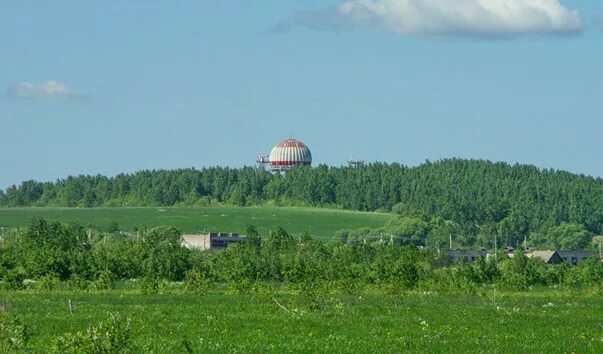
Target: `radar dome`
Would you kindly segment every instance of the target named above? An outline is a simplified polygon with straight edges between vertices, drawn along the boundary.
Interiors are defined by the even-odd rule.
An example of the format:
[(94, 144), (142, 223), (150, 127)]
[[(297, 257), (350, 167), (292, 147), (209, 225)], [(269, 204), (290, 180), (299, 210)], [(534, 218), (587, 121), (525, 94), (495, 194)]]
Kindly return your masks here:
[(312, 155), (310, 149), (302, 142), (296, 139), (287, 139), (281, 141), (272, 148), (269, 158), (271, 169), (275, 171), (282, 171), (297, 166), (310, 166), (312, 161)]

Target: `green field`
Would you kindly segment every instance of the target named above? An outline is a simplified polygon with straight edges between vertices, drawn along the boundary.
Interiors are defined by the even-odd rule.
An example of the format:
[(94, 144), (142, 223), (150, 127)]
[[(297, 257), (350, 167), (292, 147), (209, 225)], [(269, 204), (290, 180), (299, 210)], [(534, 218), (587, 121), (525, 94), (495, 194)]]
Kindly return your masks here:
[[(11, 293), (0, 295), (0, 300), (29, 327), (31, 333), (30, 350), (46, 353), (57, 336), (94, 326), (111, 313), (119, 313), (122, 318), (130, 318), (134, 342), (143, 352), (184, 352), (183, 339), (187, 340), (195, 352), (394, 352), (409, 351), (418, 352), (603, 352), (603, 301), (597, 298), (544, 295), (472, 296), (447, 296), (413, 293), (397, 295), (330, 295), (317, 303), (299, 295), (283, 294), (270, 295), (220, 294), (199, 295), (185, 294), (161, 295), (142, 295), (114, 291), (104, 294), (34, 293)], [(68, 298), (74, 302), (73, 314), (67, 312), (65, 302)]]
[(315, 237), (324, 240), (330, 239), (335, 231), (342, 229), (356, 229), (362, 227), (380, 227), (391, 217), (389, 214), (356, 212), (330, 209), (307, 208), (271, 207), (209, 207), (205, 208), (94, 208), (90, 209), (78, 208), (8, 208), (0, 209), (0, 226), (9, 227), (25, 227), (33, 217), (38, 217), (65, 222), (75, 222), (106, 227), (116, 221), (122, 230), (127, 231), (143, 226), (171, 225), (176, 226), (184, 233), (204, 232), (215, 231), (244, 233), (247, 225), (252, 224), (257, 226), (262, 234), (266, 234), (275, 225), (282, 226), (292, 234), (296, 234), (306, 231)]

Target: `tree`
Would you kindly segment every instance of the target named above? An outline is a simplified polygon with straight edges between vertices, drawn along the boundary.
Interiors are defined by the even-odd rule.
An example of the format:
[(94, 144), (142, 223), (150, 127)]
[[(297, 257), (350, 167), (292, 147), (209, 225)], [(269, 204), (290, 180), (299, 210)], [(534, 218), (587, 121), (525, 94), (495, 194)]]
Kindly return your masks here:
[(592, 234), (586, 230), (584, 226), (570, 223), (563, 223), (560, 225), (552, 228), (548, 231), (549, 236), (556, 248), (566, 250), (579, 250), (586, 249), (589, 245), (592, 239)]
[(188, 256), (189, 250), (181, 246), (181, 233), (174, 227), (157, 227), (150, 230), (143, 240), (144, 250), (143, 269), (146, 276), (153, 278), (172, 280), (183, 280), (189, 267), (189, 260)]

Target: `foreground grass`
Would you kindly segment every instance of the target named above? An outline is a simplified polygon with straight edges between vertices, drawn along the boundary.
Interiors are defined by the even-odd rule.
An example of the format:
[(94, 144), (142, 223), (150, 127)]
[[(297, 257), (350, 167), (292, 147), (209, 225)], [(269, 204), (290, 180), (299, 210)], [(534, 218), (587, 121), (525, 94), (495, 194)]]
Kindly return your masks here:
[[(510, 295), (494, 297), (426, 295), (422, 294), (392, 295), (340, 295), (315, 298), (289, 294), (269, 295), (221, 294), (196, 295), (188, 294), (166, 295), (143, 295), (114, 291), (100, 294), (40, 293), (14, 293), (0, 294), (0, 299), (8, 304), (8, 311), (17, 314), (33, 333), (29, 348), (35, 352), (45, 352), (57, 336), (86, 328), (106, 318), (109, 312), (130, 318), (136, 343), (142, 351), (169, 352), (184, 352), (184, 340), (197, 352), (251, 351), (286, 352), (391, 352), (410, 351), (433, 352), (546, 352), (603, 352), (603, 302), (599, 298), (553, 295)], [(71, 315), (66, 311), (65, 302), (69, 297), (75, 304)]]
[(75, 222), (106, 227), (116, 221), (123, 230), (130, 230), (144, 225), (150, 227), (162, 225), (173, 225), (181, 229), (183, 233), (218, 231), (243, 233), (249, 224), (256, 225), (262, 234), (267, 234), (273, 226), (280, 225), (293, 234), (308, 232), (318, 239), (329, 240), (335, 231), (346, 228), (355, 229), (362, 227), (381, 227), (391, 216), (387, 214), (357, 212), (329, 209), (309, 208), (271, 207), (200, 207), (198, 208), (93, 208), (89, 209), (79, 208), (0, 208), (0, 226), (9, 227), (25, 227), (33, 217), (40, 217), (52, 221)]

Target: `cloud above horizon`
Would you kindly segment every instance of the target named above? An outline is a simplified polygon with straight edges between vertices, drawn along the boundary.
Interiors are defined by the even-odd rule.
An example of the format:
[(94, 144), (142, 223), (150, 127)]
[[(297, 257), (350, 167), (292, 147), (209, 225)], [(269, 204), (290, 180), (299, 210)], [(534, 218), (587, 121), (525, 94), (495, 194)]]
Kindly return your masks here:
[(83, 97), (82, 95), (66, 85), (65, 83), (53, 80), (47, 80), (47, 81), (37, 84), (25, 81), (17, 83), (8, 88), (7, 94), (11, 97), (38, 100), (75, 100)]
[(340, 31), (361, 28), (372, 29), (406, 35), (443, 36), (454, 37), (512, 37), (530, 35), (570, 35), (580, 33), (584, 27), (578, 10), (569, 10), (557, 0), (347, 0), (334, 7), (298, 12), (291, 18), (272, 27), (270, 31), (276, 33), (283, 33), (300, 26), (318, 30)]

